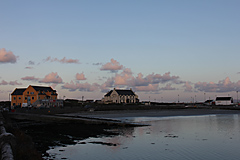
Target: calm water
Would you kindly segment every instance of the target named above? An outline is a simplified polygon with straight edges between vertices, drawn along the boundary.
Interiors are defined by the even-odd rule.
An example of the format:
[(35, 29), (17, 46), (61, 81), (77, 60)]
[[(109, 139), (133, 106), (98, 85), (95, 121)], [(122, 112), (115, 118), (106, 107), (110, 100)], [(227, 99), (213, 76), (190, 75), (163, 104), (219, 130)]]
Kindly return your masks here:
[(240, 115), (236, 114), (232, 115), (218, 115), (196, 116), (174, 117), (161, 118), (155, 117), (154, 118), (144, 117), (127, 118), (127, 120), (149, 124), (152, 126), (143, 127), (129, 128), (125, 130), (121, 130), (122, 134), (118, 136), (98, 138), (90, 138), (83, 141), (79, 141), (79, 144), (75, 145), (70, 145), (66, 147), (57, 147), (48, 151), (50, 154), (55, 156), (55, 159), (84, 160), (95, 160), (93, 159), (102, 160), (154, 160), (158, 159), (165, 160), (199, 160), (214, 159), (229, 160), (240, 159), (240, 154), (239, 150), (240, 146)]

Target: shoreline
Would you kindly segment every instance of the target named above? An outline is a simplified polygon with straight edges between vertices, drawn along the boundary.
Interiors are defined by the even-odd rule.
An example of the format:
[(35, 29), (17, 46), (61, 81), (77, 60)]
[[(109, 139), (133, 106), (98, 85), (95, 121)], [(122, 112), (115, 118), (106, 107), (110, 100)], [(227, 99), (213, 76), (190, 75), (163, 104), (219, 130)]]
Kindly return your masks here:
[(81, 116), (93, 118), (115, 118), (134, 117), (166, 117), (185, 116), (191, 116), (206, 115), (210, 115), (229, 114), (240, 114), (240, 110), (217, 109), (209, 109), (191, 108), (187, 108), (185, 109), (181, 109), (153, 110), (130, 110), (110, 111), (101, 111), (73, 113), (63, 114), (58, 114), (60, 115), (77, 116)]
[[(121, 133), (110, 132), (112, 128), (127, 128), (142, 127), (140, 126), (133, 126), (113, 125), (109, 125), (106, 123), (97, 123), (99, 124), (77, 122), (77, 123), (73, 120), (68, 121), (64, 123), (60, 123), (60, 121), (41, 121), (40, 119), (36, 120), (30, 120), (26, 119), (18, 120), (16, 119), (12, 121), (14, 125), (12, 126), (18, 126), (18, 128), (28, 136), (30, 136), (33, 142), (35, 147), (39, 153), (43, 156), (50, 156), (45, 152), (52, 147), (57, 146), (64, 146), (70, 144), (75, 144), (75, 139), (81, 140), (86, 139), (89, 137), (108, 136), (116, 135)], [(60, 114), (56, 114), (55, 113), (56, 117), (61, 116), (67, 118), (72, 119), (77, 116), (82, 117), (87, 117), (88, 121), (92, 119), (94, 120), (111, 119), (113, 120), (130, 117), (166, 117), (189, 116), (214, 115), (231, 114), (240, 114), (240, 110), (213, 109), (205, 108), (185, 108), (183, 109), (170, 109), (148, 110), (124, 110), (102, 111), (92, 111), (73, 113)], [(28, 114), (31, 116), (39, 117), (52, 116), (54, 115), (39, 114)]]

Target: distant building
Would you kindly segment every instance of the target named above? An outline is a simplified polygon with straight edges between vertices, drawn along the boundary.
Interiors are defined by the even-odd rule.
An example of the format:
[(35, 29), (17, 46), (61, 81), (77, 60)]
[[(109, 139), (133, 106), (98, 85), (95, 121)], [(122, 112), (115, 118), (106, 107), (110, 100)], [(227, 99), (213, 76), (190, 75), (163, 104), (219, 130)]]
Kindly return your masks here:
[(233, 105), (233, 98), (231, 97), (216, 97), (215, 104), (216, 105)]
[(207, 105), (213, 105), (215, 103), (214, 100), (207, 100), (202, 104)]
[(58, 94), (57, 94), (55, 89), (54, 91), (51, 87), (37, 86), (32, 86), (30, 85), (26, 88), (17, 88), (12, 92), (11, 97), (11, 106), (18, 106), (20, 107), (32, 105), (43, 105), (47, 106), (54, 105), (59, 105), (57, 104), (56, 103)]
[(116, 89), (114, 87), (114, 89), (110, 91), (106, 94), (102, 100), (105, 103), (137, 103), (139, 102), (138, 95), (135, 94), (132, 90), (133, 89), (128, 90)]

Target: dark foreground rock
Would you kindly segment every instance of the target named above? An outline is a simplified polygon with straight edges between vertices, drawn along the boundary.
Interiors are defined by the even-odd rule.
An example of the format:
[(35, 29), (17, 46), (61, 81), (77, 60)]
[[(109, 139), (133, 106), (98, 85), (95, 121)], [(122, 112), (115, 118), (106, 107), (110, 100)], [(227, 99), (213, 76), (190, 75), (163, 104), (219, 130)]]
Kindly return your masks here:
[(7, 128), (10, 133), (15, 135), (17, 140), (16, 155), (16, 159), (21, 160), (35, 159), (36, 160), (40, 159), (49, 155), (45, 152), (52, 147), (57, 146), (65, 146), (71, 144), (73, 145), (77, 143), (78, 140), (83, 140), (90, 137), (110, 136), (114, 135), (118, 135), (119, 133), (109, 131), (115, 128), (119, 128), (119, 126), (97, 125), (92, 124), (70, 123), (59, 123), (55, 122), (49, 123), (40, 122), (25, 120), (21, 120), (11, 119), (11, 126), (9, 122)]

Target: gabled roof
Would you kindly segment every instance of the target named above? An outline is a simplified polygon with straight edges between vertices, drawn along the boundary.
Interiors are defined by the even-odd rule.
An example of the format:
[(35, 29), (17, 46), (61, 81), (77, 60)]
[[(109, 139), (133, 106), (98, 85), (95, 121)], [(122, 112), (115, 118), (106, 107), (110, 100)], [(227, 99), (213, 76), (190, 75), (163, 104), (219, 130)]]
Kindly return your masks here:
[(16, 88), (12, 94), (10, 95), (23, 95), (23, 92), (27, 89), (25, 88)]
[(113, 91), (114, 90), (112, 90), (108, 92), (105, 96), (110, 96)]
[[(135, 93), (131, 90), (127, 90), (115, 89), (115, 90), (118, 94), (119, 95), (135, 95)], [(112, 94), (113, 90), (112, 90), (108, 92), (105, 96), (110, 96)]]
[(216, 101), (228, 101), (232, 99), (232, 97), (216, 97)]
[(135, 95), (133, 91), (131, 90), (114, 90), (120, 95)]
[(54, 91), (51, 87), (35, 86), (31, 86), (37, 91), (46, 91), (44, 92), (51, 91), (49, 92)]

